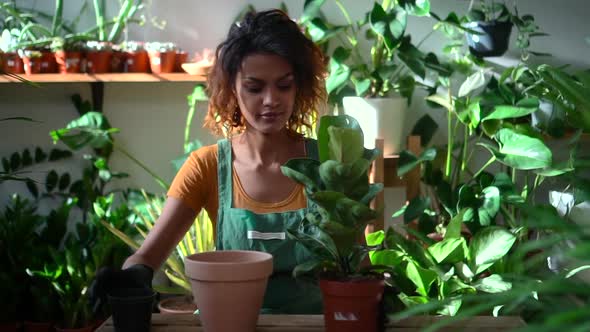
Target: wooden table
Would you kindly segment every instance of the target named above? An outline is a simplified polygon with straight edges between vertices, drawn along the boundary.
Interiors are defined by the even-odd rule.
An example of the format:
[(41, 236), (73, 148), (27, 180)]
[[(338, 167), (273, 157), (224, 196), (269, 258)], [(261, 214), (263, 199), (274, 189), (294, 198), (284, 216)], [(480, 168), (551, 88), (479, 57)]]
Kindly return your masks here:
[[(317, 332), (324, 331), (324, 323), (322, 315), (261, 315), (259, 318), (257, 331), (276, 332)], [(485, 332), (508, 331), (525, 325), (523, 321), (520, 317), (502, 317), (496, 318), (489, 316), (480, 316), (463, 321), (454, 323), (439, 330), (440, 331), (451, 332), (466, 331)], [(152, 332), (199, 332), (203, 331), (198, 316), (190, 314), (188, 315), (171, 315), (153, 314), (152, 319)], [(441, 319), (441, 317), (429, 316), (423, 316), (406, 319), (398, 322), (388, 324), (385, 331), (398, 332), (415, 332), (422, 331), (424, 328)], [(114, 331), (111, 318), (109, 318), (95, 331), (104, 332), (109, 332)]]

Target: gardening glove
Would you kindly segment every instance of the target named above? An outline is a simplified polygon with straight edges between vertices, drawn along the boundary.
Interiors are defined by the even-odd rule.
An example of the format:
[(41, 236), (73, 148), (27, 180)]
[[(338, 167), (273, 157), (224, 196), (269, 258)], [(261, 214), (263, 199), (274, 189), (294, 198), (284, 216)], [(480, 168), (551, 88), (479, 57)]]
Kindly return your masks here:
[(103, 267), (97, 272), (96, 276), (88, 290), (90, 303), (94, 313), (98, 313), (102, 306), (107, 303), (107, 295), (114, 290), (124, 288), (137, 288), (152, 289), (151, 284), (154, 272), (151, 267), (141, 264), (136, 264), (122, 270), (109, 267)]

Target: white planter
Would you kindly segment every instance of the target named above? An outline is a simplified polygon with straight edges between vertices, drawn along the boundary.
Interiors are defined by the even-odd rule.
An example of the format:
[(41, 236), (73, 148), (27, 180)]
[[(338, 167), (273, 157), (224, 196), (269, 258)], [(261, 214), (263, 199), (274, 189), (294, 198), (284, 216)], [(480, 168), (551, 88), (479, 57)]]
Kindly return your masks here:
[(384, 141), (384, 155), (390, 155), (398, 153), (405, 148), (404, 125), (407, 107), (407, 100), (401, 97), (391, 98), (373, 98), (351, 97), (343, 97), (344, 114), (354, 117), (359, 122), (364, 134), (364, 144), (365, 148), (374, 148), (376, 138), (382, 138)]

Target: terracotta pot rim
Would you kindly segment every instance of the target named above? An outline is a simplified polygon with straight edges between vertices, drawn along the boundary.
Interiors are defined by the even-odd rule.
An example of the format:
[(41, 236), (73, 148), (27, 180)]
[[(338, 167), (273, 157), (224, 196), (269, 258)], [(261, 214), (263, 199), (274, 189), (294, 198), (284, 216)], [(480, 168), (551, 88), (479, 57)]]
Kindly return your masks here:
[(176, 296), (178, 297), (173, 297), (167, 298), (158, 302), (157, 306), (160, 311), (160, 312), (164, 311), (171, 314), (176, 313), (181, 314), (185, 314), (190, 312), (192, 314), (198, 309), (196, 304), (193, 302), (189, 302), (193, 304), (194, 304), (194, 310), (179, 310), (166, 307), (166, 304), (172, 302), (178, 301), (180, 299), (186, 300), (186, 296)]
[(234, 250), (228, 250), (226, 251), (213, 251), (194, 254), (185, 258), (185, 270), (187, 275), (190, 279), (216, 282), (221, 281), (242, 281), (264, 279), (272, 274), (273, 266), (273, 256), (267, 253), (258, 251)]

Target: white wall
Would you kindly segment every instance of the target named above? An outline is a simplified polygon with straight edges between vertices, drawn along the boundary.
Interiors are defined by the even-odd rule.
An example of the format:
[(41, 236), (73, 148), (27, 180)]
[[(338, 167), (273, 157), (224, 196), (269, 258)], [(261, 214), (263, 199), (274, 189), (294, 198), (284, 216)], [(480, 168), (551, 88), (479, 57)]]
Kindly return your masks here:
[[(192, 90), (193, 85), (189, 83), (106, 83), (103, 108), (113, 127), (121, 128), (121, 133), (115, 137), (128, 151), (151, 167), (166, 180), (171, 180), (174, 173), (169, 161), (182, 153), (183, 130), (187, 107), (186, 97)], [(128, 32), (129, 40), (162, 41), (173, 41), (192, 54), (205, 48), (214, 48), (225, 36), (230, 24), (241, 9), (251, 2), (257, 9), (262, 9), (279, 6), (280, 0), (239, 1), (235, 0), (144, 0), (147, 4), (147, 20), (166, 21), (166, 29), (161, 31), (148, 22), (143, 28), (133, 27)], [(13, 116), (29, 116), (43, 122), (39, 124), (21, 123), (0, 123), (0, 156), (35, 145), (50, 147), (51, 143), (48, 133), (51, 129), (60, 128), (77, 116), (69, 100), (70, 94), (79, 93), (89, 99), (90, 87), (86, 84), (72, 83), (68, 84), (47, 84), (39, 89), (17, 84), (0, 84), (0, 117)], [(568, 0), (557, 3), (547, 0), (523, 0), (518, 2), (521, 13), (535, 14), (538, 24), (552, 36), (534, 39), (532, 49), (552, 53), (555, 57), (541, 61), (587, 67), (590, 63), (590, 46), (584, 40), (590, 33), (590, 25), (585, 14), (590, 12), (590, 2), (583, 0)], [(122, 155), (115, 153), (112, 168), (130, 173), (132, 177), (126, 184), (145, 188), (152, 191), (160, 190), (147, 174), (127, 161)], [(433, 11), (444, 17), (451, 10), (462, 12), (467, 9), (468, 1), (448, 0), (431, 0)], [(415, 18), (410, 21), (408, 29), (414, 41), (422, 39), (431, 29), (433, 22), (432, 18)], [(353, 18), (359, 18), (372, 7), (373, 2), (368, 0), (342, 0)], [(417, 93), (405, 126), (409, 131), (417, 119), (427, 111), (420, 100), (425, 95)], [(386, 194), (387, 214), (396, 209), (403, 201), (403, 190), (389, 190)], [(336, 22), (344, 20), (333, 1), (328, 0), (324, 8), (325, 13)], [(286, 3), (292, 17), (300, 17), (304, 0), (287, 0)], [(434, 34), (424, 45), (426, 50), (439, 52), (443, 41), (440, 35)], [(53, 9), (53, 1), (18, 1), (50, 13)], [(0, 190), (0, 206), (4, 203), (10, 193), (25, 186), (3, 184)], [(207, 144), (216, 141), (196, 123), (192, 133)], [(94, 23), (93, 11), (89, 10), (81, 19), (80, 27), (89, 27)], [(518, 52), (513, 50), (505, 58), (493, 60), (500, 63), (518, 58)], [(65, 7), (64, 15), (68, 18), (75, 16), (80, 8)], [(109, 12), (115, 12), (117, 0), (107, 0)], [(431, 115), (440, 122), (444, 121), (444, 114), (430, 111)], [(201, 106), (196, 116), (197, 123), (204, 116), (204, 110)], [(444, 140), (445, 130), (443, 124), (436, 140)], [(65, 6), (76, 2), (68, 1)]]

